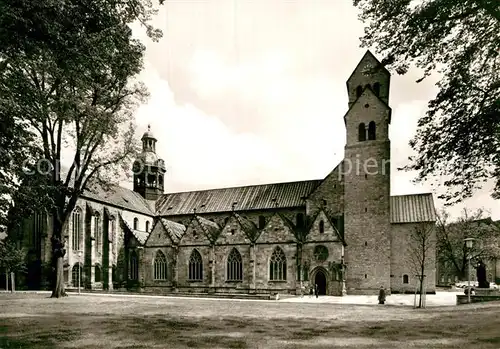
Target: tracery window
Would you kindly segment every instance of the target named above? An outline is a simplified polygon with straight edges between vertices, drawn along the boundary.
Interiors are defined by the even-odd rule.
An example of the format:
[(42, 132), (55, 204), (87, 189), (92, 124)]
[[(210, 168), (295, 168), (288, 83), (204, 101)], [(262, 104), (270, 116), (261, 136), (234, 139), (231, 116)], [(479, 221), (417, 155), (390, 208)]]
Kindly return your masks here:
[(162, 251), (158, 251), (156, 254), (153, 265), (154, 265), (154, 280), (166, 280), (167, 278), (167, 261), (165, 256)]
[(189, 261), (189, 272), (188, 279), (192, 281), (202, 281), (203, 279), (203, 263), (202, 258), (200, 253), (199, 253), (196, 249), (192, 251)]
[(286, 256), (281, 248), (277, 247), (273, 252), (271, 256), (270, 263), (270, 281), (286, 281), (286, 275), (287, 271), (286, 266)]
[(236, 248), (233, 248), (230, 253), (227, 260), (227, 280), (230, 281), (242, 281), (242, 270), (243, 272), (242, 263), (242, 259), (241, 255)]

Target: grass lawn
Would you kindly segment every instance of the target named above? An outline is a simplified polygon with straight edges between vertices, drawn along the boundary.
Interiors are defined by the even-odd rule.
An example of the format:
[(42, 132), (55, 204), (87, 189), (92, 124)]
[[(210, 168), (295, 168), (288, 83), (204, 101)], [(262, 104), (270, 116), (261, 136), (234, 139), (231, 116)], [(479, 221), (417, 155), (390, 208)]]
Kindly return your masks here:
[(384, 349), (395, 348), (453, 348), (500, 349), (500, 302), (465, 305), (457, 307), (435, 307), (416, 311), (410, 307), (312, 303), (293, 303), (270, 301), (249, 301), (206, 299), (128, 297), (89, 295), (74, 295), (61, 299), (51, 299), (45, 294), (5, 294), (0, 294), (0, 349), (15, 348), (95, 348), (104, 349), (121, 348), (296, 348), (368, 348)]

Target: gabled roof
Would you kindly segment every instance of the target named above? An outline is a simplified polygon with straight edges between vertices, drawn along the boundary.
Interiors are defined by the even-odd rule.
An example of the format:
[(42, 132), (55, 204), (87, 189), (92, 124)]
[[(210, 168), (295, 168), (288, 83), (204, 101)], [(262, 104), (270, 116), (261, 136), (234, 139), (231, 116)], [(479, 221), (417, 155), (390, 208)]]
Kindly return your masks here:
[(194, 217), (202, 228), (206, 236), (212, 241), (216, 241), (221, 231), (221, 229), (218, 224), (202, 217), (197, 215), (194, 216)]
[(423, 194), (419, 194), (395, 196), (390, 196), (390, 219), (391, 223), (406, 223), (429, 222), (435, 222), (437, 218), (436, 211), (434, 205), (432, 193), (425, 193)]
[(363, 97), (367, 91), (375, 96), (389, 111), (389, 124), (391, 121), (392, 108), (374, 92), (370, 86), (364, 86), (362, 94), (358, 97), (356, 98), (347, 111), (344, 115), (343, 120), (344, 118), (344, 122), (346, 122), (346, 118), (347, 116), (353, 108), (357, 105), (357, 101)]
[(182, 236), (186, 230), (185, 226), (179, 223), (168, 220), (164, 218), (161, 218), (160, 221), (163, 226), (169, 235), (172, 241), (175, 243), (179, 242)]
[(327, 212), (327, 211), (322, 208), (320, 208), (316, 213), (310, 220), (308, 226), (307, 224), (306, 230), (307, 234), (309, 234), (315, 222), (318, 218), (318, 217), (322, 212), (328, 221), (328, 223), (333, 229), (335, 233), (339, 239), (344, 245), (344, 246), (348, 246), (347, 245), (342, 235), (338, 230), (333, 222), (332, 218), (330, 216)]
[(354, 69), (347, 80), (346, 81), (346, 85), (351, 80), (353, 76), (359, 69), (362, 63), (370, 60), (374, 62), (376, 66), (375, 69), (381, 69), (388, 75), (390, 75), (390, 73), (380, 61), (372, 54), (370, 50), (367, 50)]
[(109, 188), (104, 188), (96, 184), (91, 190), (86, 190), (80, 197), (119, 207), (128, 210), (133, 211), (150, 216), (154, 216), (154, 212), (152, 211), (148, 202), (139, 194), (129, 189), (116, 185), (110, 185)]
[(233, 214), (240, 225), (242, 229), (250, 240), (254, 241), (257, 239), (259, 234), (259, 230), (255, 224), (251, 221), (241, 216), (236, 213), (233, 213)]
[(142, 245), (144, 245), (150, 233), (143, 231), (132, 229), (130, 227), (126, 221), (123, 218), (121, 214), (119, 214), (121, 220), (125, 227), (131, 232), (138, 242)]
[(302, 197), (307, 197), (317, 186), (322, 180), (310, 180), (303, 181), (236, 187), (196, 191), (164, 194), (159, 200), (156, 207), (159, 215), (164, 216), (184, 215), (196, 213), (228, 212), (232, 211), (232, 204), (236, 203), (235, 210), (239, 211), (278, 208), (302, 207), (306, 205)]

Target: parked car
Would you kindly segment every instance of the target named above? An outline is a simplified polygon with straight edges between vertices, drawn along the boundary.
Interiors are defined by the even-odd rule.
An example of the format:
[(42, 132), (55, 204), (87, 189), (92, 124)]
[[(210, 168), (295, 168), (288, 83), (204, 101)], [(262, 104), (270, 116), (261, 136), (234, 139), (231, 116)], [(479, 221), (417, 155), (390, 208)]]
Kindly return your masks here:
[[(468, 285), (468, 281), (460, 281), (456, 283), (455, 286), (459, 288), (466, 288)], [(472, 287), (478, 287), (478, 282), (476, 281), (470, 281), (471, 288)]]

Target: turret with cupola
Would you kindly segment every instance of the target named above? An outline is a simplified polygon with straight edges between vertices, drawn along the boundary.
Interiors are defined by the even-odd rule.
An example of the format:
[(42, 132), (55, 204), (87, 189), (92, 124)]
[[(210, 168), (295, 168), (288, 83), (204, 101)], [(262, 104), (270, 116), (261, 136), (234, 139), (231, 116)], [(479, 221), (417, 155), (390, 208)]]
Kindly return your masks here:
[(164, 178), (166, 170), (164, 161), (157, 156), (156, 151), (156, 144), (157, 140), (151, 131), (150, 125), (148, 125), (148, 129), (141, 138), (142, 144), (142, 151), (137, 158), (133, 165), (134, 181), (133, 189), (147, 200), (157, 200), (164, 192)]

